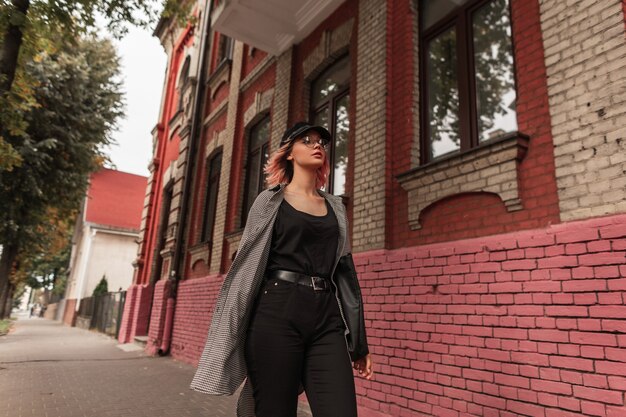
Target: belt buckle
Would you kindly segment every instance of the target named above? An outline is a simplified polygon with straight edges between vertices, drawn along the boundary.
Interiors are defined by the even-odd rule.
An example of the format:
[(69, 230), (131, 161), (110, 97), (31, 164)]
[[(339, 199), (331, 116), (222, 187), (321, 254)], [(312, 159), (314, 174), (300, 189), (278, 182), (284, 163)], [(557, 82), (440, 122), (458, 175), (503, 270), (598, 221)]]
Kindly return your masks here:
[(314, 291), (324, 291), (326, 288), (326, 286), (318, 286), (317, 283), (318, 281), (316, 280), (324, 280), (324, 278), (315, 276), (311, 276), (311, 281)]

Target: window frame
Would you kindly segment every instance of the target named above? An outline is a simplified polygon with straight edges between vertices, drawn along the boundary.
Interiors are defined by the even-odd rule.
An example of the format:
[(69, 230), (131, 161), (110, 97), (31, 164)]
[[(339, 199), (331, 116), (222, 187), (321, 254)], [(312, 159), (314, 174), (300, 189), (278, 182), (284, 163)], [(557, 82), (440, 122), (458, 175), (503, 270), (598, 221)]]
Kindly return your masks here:
[[(310, 105), (309, 112), (309, 120), (314, 121), (317, 114), (327, 107), (327, 113), (329, 126), (328, 130), (333, 140), (328, 153), (330, 168), (329, 175), (327, 181), (328, 186), (327, 190), (330, 194), (334, 193), (335, 161), (336, 139), (336, 111), (338, 102), (346, 96), (349, 96), (349, 104), (352, 105), (352, 98), (350, 94), (351, 78), (348, 79), (345, 85), (341, 85), (339, 89), (328, 96), (322, 101), (313, 104), (312, 97), (314, 93), (313, 87), (318, 79), (335, 65), (341, 61), (347, 58), (350, 65), (350, 71), (352, 71), (352, 64), (349, 54), (345, 54), (336, 59), (322, 70), (310, 83), (309, 100)], [(346, 185), (343, 190), (347, 190)], [(348, 113), (350, 115), (350, 107)], [(349, 160), (348, 166), (351, 164)], [(348, 142), (348, 149), (350, 145)]]
[[(202, 226), (200, 240), (201, 243), (206, 243), (210, 246), (212, 246), (214, 228), (217, 210), (217, 199), (219, 195), (219, 188), (221, 176), (221, 170), (223, 154), (223, 150), (219, 150), (207, 159), (206, 172), (206, 177), (204, 201), (202, 213)], [(213, 184), (216, 184), (215, 193), (215, 202), (210, 208), (209, 206), (212, 195), (210, 190)], [(213, 165), (217, 158), (219, 158), (219, 164), (217, 167), (216, 172), (213, 172), (214, 165)], [(209, 209), (214, 212), (209, 213)], [(210, 224), (210, 232), (208, 229)]]
[(268, 123), (268, 126), (271, 127), (271, 120), (269, 112), (260, 117), (257, 122), (251, 125), (247, 132), (246, 138), (247, 142), (246, 157), (244, 179), (244, 192), (242, 201), (241, 218), (241, 228), (245, 226), (247, 220), (248, 212), (252, 205), (252, 201), (248, 201), (250, 182), (250, 168), (253, 156), (257, 156), (261, 158), (259, 162), (259, 175), (256, 186), (259, 191), (256, 195), (258, 196), (259, 192), (263, 190), (263, 184), (265, 184), (265, 176), (263, 170), (262, 157), (264, 148), (269, 154), (270, 146), (270, 134), (261, 145), (251, 150), (251, 145), (253, 138), (252, 136), (256, 128), (260, 126), (263, 123)]
[[(473, 43), (474, 43), (472, 21), (473, 13), (494, 0), (470, 0), (466, 4), (459, 6), (443, 17), (426, 30), (419, 30), (418, 37), (419, 41), (419, 66), (420, 124), (420, 165), (424, 165), (462, 153), (498, 139), (498, 138), (480, 142), (478, 130), (478, 116), (476, 100), (476, 76)], [(429, 104), (428, 100), (427, 45), (438, 36), (451, 28), (455, 28), (456, 34), (456, 53), (457, 63), (456, 74), (458, 82), (459, 98), (459, 130), (460, 142), (459, 149), (431, 158), (431, 144), (429, 138)], [(509, 17), (511, 28), (511, 47), (513, 79), (513, 88), (518, 96), (515, 51), (515, 42), (512, 24), (511, 0), (507, 0)], [(421, 11), (418, 17), (418, 27), (422, 28)], [(507, 132), (507, 136), (514, 132)]]
[(178, 95), (177, 112), (182, 111), (183, 109), (183, 97), (184, 91), (189, 79), (189, 75), (191, 59), (191, 56), (187, 55), (181, 67), (181, 71), (179, 75), (178, 82)]
[(153, 256), (153, 266), (150, 279), (150, 283), (153, 284), (162, 278), (164, 257), (162, 253), (166, 247), (169, 236), (169, 230), (170, 226), (169, 221), (174, 190), (174, 184), (172, 180), (163, 187), (161, 198), (161, 205), (159, 209), (159, 221), (157, 229), (157, 238)]
[(223, 34), (218, 32), (217, 48), (216, 59), (216, 69), (225, 61), (232, 59), (232, 55), (234, 47), (234, 39)]

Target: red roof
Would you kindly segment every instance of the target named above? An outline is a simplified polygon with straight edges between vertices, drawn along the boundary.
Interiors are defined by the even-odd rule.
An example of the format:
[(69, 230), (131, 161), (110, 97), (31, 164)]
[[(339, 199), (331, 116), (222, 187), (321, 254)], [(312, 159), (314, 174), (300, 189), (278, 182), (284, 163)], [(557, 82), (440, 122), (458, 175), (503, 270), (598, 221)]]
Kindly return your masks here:
[(91, 175), (87, 198), (85, 220), (95, 224), (119, 228), (139, 230), (144, 199), (146, 191), (147, 181), (146, 177), (105, 168)]

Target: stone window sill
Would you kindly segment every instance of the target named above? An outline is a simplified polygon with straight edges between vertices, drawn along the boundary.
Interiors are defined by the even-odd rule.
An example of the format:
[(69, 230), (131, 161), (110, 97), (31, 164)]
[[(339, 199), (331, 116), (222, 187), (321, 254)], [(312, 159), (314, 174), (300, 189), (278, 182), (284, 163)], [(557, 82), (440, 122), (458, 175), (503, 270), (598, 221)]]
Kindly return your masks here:
[(225, 234), (225, 239), (228, 243), (230, 254), (229, 252), (229, 257), (232, 261), (233, 254), (238, 250), (239, 244), (243, 235), (244, 230), (245, 229), (241, 228), (239, 229)]
[(416, 230), (421, 228), (420, 217), (423, 210), (434, 203), (444, 198), (463, 193), (472, 192), (483, 192), (497, 194), (505, 205), (509, 212), (517, 211), (523, 208), (519, 190), (518, 164), (525, 157), (530, 137), (519, 132), (513, 132), (500, 138), (485, 142), (479, 146), (461, 153), (456, 153), (433, 161), (400, 174), (396, 178), (400, 184), (408, 193), (408, 217), (410, 228)]
[(229, 82), (230, 75), (231, 71), (232, 61), (231, 59), (224, 59), (217, 67), (213, 73), (209, 77), (207, 81), (208, 88), (210, 89), (211, 99), (215, 99), (215, 95), (217, 91), (221, 85)]
[(211, 242), (202, 242), (192, 246), (187, 250), (190, 256), (190, 260), (189, 264), (192, 270), (195, 264), (200, 260), (204, 262), (208, 267), (210, 263), (210, 252)]

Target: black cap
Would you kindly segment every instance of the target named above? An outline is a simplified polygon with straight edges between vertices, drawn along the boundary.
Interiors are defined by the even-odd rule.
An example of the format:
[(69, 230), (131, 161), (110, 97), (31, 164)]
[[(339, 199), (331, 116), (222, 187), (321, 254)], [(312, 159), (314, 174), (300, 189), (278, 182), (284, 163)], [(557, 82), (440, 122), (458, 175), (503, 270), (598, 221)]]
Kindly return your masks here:
[(286, 130), (280, 142), (280, 147), (301, 136), (305, 133), (311, 130), (315, 131), (324, 139), (330, 143), (331, 141), (331, 135), (328, 130), (321, 126), (313, 125), (307, 122), (301, 122), (298, 122), (291, 127)]

